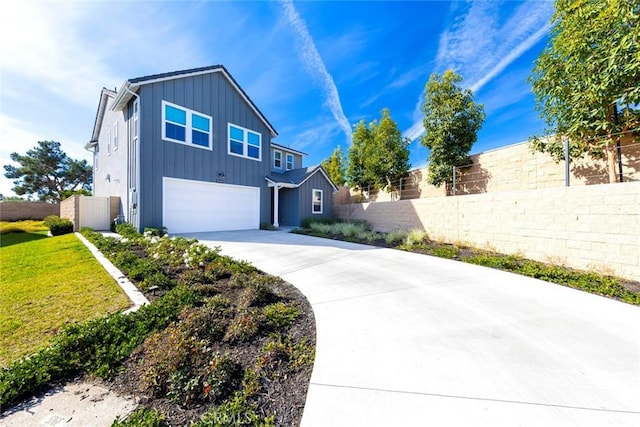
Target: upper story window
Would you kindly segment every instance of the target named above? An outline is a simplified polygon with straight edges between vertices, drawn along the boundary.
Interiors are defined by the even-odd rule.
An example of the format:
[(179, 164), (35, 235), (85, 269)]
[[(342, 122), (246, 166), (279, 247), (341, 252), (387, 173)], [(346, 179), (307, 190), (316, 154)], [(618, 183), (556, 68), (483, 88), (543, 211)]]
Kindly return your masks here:
[(286, 170), (292, 170), (294, 167), (294, 156), (291, 154), (287, 154), (286, 157)]
[(315, 214), (322, 214), (323, 212), (323, 190), (316, 189), (312, 189), (312, 213)]
[(282, 169), (282, 152), (277, 150), (274, 150), (273, 165), (274, 169)]
[(169, 141), (211, 150), (212, 148), (212, 119), (211, 117), (177, 105), (162, 100), (162, 139)]
[(111, 131), (109, 130), (107, 130), (106, 139), (106, 147), (107, 155), (110, 155), (111, 153)]
[(228, 124), (228, 153), (234, 155), (261, 161), (261, 134), (239, 126), (229, 123)]
[(113, 140), (113, 149), (115, 152), (118, 148), (118, 125), (116, 122), (113, 126), (112, 136)]

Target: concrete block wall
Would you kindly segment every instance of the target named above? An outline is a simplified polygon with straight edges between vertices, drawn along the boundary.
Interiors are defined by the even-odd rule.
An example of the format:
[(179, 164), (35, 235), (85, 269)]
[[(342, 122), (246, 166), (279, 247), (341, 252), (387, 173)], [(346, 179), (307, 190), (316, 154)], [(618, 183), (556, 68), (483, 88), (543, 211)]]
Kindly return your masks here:
[(63, 200), (60, 204), (60, 217), (70, 219), (74, 226), (74, 231), (78, 231), (79, 227), (80, 214), (79, 211), (79, 195), (75, 195)]
[(41, 220), (50, 215), (60, 215), (60, 206), (61, 205), (43, 202), (28, 202), (6, 201), (0, 201), (0, 221), (15, 221), (32, 219), (33, 220)]
[(447, 197), (435, 197), (419, 199), (334, 206), (334, 214), (341, 219), (364, 219), (379, 231), (418, 228), (426, 230), (432, 239), (452, 243), (461, 243), (509, 254), (515, 253), (534, 260), (556, 263), (583, 270), (591, 270), (640, 281), (640, 182), (551, 188)]

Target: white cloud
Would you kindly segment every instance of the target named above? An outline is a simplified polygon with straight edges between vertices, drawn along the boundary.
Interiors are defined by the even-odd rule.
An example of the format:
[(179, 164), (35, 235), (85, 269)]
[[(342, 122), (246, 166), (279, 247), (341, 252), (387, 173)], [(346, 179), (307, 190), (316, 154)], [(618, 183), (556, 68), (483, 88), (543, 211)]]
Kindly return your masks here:
[[(9, 156), (13, 152), (17, 152), (24, 155), (28, 149), (34, 147), (37, 141), (46, 139), (44, 135), (29, 131), (27, 123), (7, 116), (0, 111), (0, 141), (4, 141), (0, 146), (0, 167), (9, 164), (14, 164)], [(12, 181), (4, 176), (4, 167), (0, 171), (2, 175), (0, 179), (0, 193), (7, 197), (15, 194), (10, 190), (13, 186)]]
[(327, 118), (320, 118), (303, 124), (294, 128), (287, 128), (283, 129), (283, 134), (290, 135), (284, 140), (275, 142), (290, 146), (295, 149), (305, 151), (311, 148), (315, 148), (322, 147), (328, 144), (333, 144), (335, 136), (340, 133), (341, 129), (335, 121), (327, 120)]
[[(8, 164), (10, 152), (24, 153), (35, 145), (38, 140), (50, 139), (60, 141), (65, 152), (72, 158), (90, 158), (89, 153), (82, 149), (91, 131), (101, 87), (119, 86), (124, 79), (169, 70), (204, 65), (198, 37), (166, 17), (172, 16), (184, 22), (201, 12), (199, 3), (183, 9), (169, 3), (150, 2), (134, 3), (25, 1), (12, 4), (3, 20), (0, 31), (0, 72), (2, 89), (0, 93), (0, 163)], [(12, 185), (4, 176), (0, 176), (0, 192), (7, 194)]]
[(326, 99), (325, 101), (337, 123), (344, 133), (348, 144), (350, 144), (352, 130), (348, 120), (343, 111), (338, 91), (332, 76), (328, 71), (303, 20), (297, 12), (293, 4), (290, 0), (285, 0), (280, 3), (283, 9), (285, 18), (292, 26), (300, 38), (300, 54), (305, 67), (310, 74), (320, 82)]
[[(462, 75), (467, 86), (473, 91), (478, 91), (490, 81), (502, 73), (505, 69), (545, 36), (549, 29), (549, 20), (553, 12), (553, 3), (544, 1), (530, 0), (520, 6), (504, 22), (500, 18), (500, 2), (475, 2), (456, 19), (450, 29), (441, 34), (436, 62), (436, 71), (441, 72), (450, 67)], [(420, 119), (404, 132), (405, 136), (414, 139), (425, 133)], [(458, 3), (455, 8), (461, 9)]]

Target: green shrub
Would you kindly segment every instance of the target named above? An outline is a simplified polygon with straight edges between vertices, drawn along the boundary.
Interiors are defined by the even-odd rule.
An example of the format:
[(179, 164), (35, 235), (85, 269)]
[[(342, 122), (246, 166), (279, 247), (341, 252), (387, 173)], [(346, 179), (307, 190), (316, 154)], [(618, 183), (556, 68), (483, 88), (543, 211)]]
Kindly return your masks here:
[(259, 309), (251, 308), (239, 311), (230, 323), (224, 336), (223, 341), (232, 343), (239, 342), (245, 342), (250, 340), (259, 333), (262, 317)]
[(493, 254), (480, 254), (471, 256), (465, 259), (466, 262), (478, 265), (480, 265), (492, 268), (510, 271), (517, 271), (519, 268), (519, 263), (522, 259), (512, 256), (501, 256)]
[(208, 301), (206, 305), (202, 307), (187, 309), (180, 316), (180, 329), (187, 337), (194, 337), (199, 340), (206, 340), (210, 342), (216, 342), (222, 339), (228, 325), (227, 317), (229, 316), (228, 308), (229, 308), (228, 302), (223, 298), (214, 297), (216, 302), (211, 303)]
[(300, 311), (296, 306), (283, 303), (284, 302), (278, 302), (273, 304), (268, 305), (263, 308), (263, 313), (267, 323), (270, 327), (276, 330), (287, 328), (292, 325), (295, 320), (299, 317)]
[(65, 218), (61, 218), (56, 215), (50, 215), (45, 218), (43, 222), (49, 229), (52, 235), (55, 236), (67, 234), (73, 232), (73, 223), (69, 219)]
[(411, 229), (407, 234), (404, 244), (410, 248), (416, 245), (423, 243), (428, 239), (428, 235), (426, 231), (419, 229)]
[(171, 289), (175, 286), (175, 282), (164, 273), (161, 271), (157, 271), (145, 276), (141, 284), (141, 287), (146, 290), (147, 290), (153, 287), (157, 287), (161, 289)]
[(332, 218), (326, 218), (308, 217), (304, 217), (301, 222), (300, 227), (304, 229), (310, 229), (312, 223), (319, 224), (332, 224), (340, 221), (340, 220)]
[(221, 355), (217, 352), (209, 362), (207, 369), (204, 373), (202, 380), (203, 389), (203, 395), (204, 399), (215, 402), (219, 402), (230, 395), (238, 387), (241, 371), (240, 365), (236, 362), (228, 355)]
[(365, 242), (371, 244), (372, 244), (378, 240), (382, 240), (384, 238), (380, 234), (374, 231), (360, 231), (356, 233), (355, 238), (360, 242)]
[(337, 234), (334, 232), (334, 228), (332, 224), (328, 224), (319, 222), (312, 222), (309, 227), (310, 231), (315, 231), (325, 235), (332, 233)]
[(274, 417), (270, 417), (264, 418), (258, 415), (258, 407), (256, 403), (248, 400), (246, 394), (242, 392), (236, 392), (233, 397), (225, 401), (220, 405), (213, 408), (196, 423), (192, 425), (195, 427), (270, 427), (275, 427)]
[(406, 237), (407, 236), (407, 232), (402, 230), (395, 230), (397, 231), (392, 231), (386, 234), (385, 237), (385, 242), (390, 245), (393, 244), (402, 242)]
[(260, 223), (260, 230), (275, 231), (277, 230), (277, 228), (271, 224), (269, 223)]
[(58, 215), (48, 215), (50, 216), (46, 216), (43, 220), (44, 225), (48, 228), (50, 228), (52, 224), (53, 224), (57, 222), (61, 219)]
[[(138, 385), (141, 392), (150, 397), (162, 397), (166, 396), (182, 405), (189, 405), (205, 401), (218, 402), (233, 393), (240, 383), (241, 368), (230, 356), (214, 353), (206, 341), (190, 335), (191, 329), (183, 329), (183, 323), (172, 325), (148, 337), (142, 346), (134, 352), (133, 358), (139, 360), (137, 368), (140, 374)], [(196, 312), (191, 312), (188, 316), (193, 316)]]
[(145, 227), (143, 231), (143, 235), (148, 236), (152, 236), (161, 237), (167, 234), (167, 228), (165, 227), (157, 228), (159, 227)]
[(258, 368), (272, 368), (279, 363), (289, 363), (291, 367), (295, 369), (302, 367), (312, 366), (315, 356), (314, 346), (307, 341), (306, 338), (298, 342), (294, 342), (289, 336), (283, 336), (277, 333), (270, 335), (269, 339), (263, 347), (258, 363)]
[(441, 246), (439, 247), (434, 247), (432, 250), (432, 254), (435, 256), (443, 258), (452, 259), (457, 257), (459, 253), (458, 249), (452, 246)]
[(119, 415), (113, 423), (111, 427), (160, 427), (165, 425), (165, 416), (161, 414), (155, 409), (149, 409), (142, 407), (137, 409), (123, 419)]
[(281, 279), (273, 276), (255, 273), (247, 275), (241, 275), (235, 276), (243, 278), (240, 283), (234, 285), (244, 288), (241, 293), (238, 299), (238, 307), (245, 308), (252, 306), (261, 306), (275, 301), (277, 297), (272, 290), (274, 286), (280, 283)]
[(116, 227), (116, 232), (122, 236), (128, 238), (137, 238), (141, 236), (141, 235), (134, 226), (128, 223), (123, 223), (121, 224), (117, 224)]

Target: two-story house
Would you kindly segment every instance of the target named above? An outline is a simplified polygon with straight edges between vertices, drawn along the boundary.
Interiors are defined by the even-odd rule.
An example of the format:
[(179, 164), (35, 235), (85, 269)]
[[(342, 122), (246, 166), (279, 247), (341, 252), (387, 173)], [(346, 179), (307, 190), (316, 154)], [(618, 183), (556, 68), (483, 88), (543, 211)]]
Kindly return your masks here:
[(221, 65), (147, 76), (126, 80), (118, 91), (102, 90), (91, 140), (84, 146), (94, 154), (94, 183), (93, 192), (95, 196), (119, 196), (121, 201), (120, 215), (139, 230), (149, 227), (166, 227), (170, 233), (225, 230), (256, 229), (262, 223), (297, 226), (306, 216), (331, 217), (333, 197), (336, 188), (321, 167), (302, 167), (304, 153), (273, 142), (277, 132), (227, 70)]

